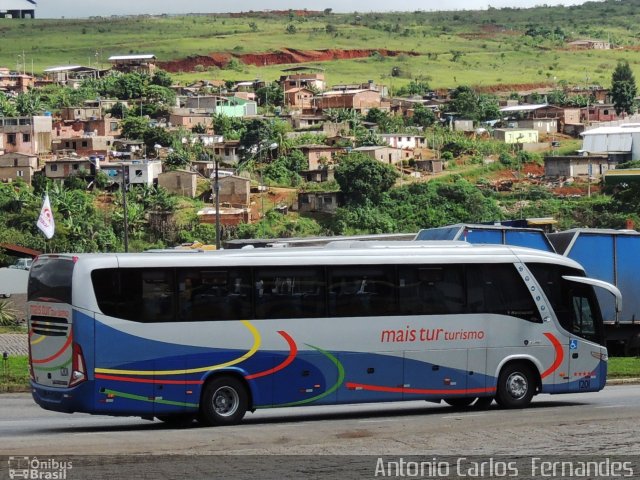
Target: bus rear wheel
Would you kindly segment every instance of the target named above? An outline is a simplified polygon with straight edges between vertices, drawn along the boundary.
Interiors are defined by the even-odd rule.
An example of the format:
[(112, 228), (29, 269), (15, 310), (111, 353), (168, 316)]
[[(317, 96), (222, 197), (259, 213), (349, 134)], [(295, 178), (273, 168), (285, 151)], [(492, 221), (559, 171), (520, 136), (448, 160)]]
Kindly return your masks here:
[(239, 380), (230, 376), (227, 376), (214, 379), (208, 382), (204, 390), (200, 407), (201, 411), (201, 420), (207, 425), (213, 426), (234, 425), (239, 423), (246, 413), (248, 406), (248, 394), (245, 385)]
[(504, 408), (525, 408), (531, 401), (535, 392), (535, 382), (533, 373), (531, 369), (528, 365), (521, 363), (513, 363), (506, 366), (500, 373), (498, 382), (497, 393), (495, 398), (498, 404)]

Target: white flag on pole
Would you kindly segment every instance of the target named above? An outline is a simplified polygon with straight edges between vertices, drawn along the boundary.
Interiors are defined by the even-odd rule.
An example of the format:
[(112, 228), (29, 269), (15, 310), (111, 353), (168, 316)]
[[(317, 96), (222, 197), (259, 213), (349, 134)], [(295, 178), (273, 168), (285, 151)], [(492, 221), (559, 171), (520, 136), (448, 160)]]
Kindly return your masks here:
[(46, 193), (40, 215), (37, 222), (37, 226), (44, 234), (47, 239), (51, 239), (53, 237), (55, 230), (55, 224), (51, 208), (49, 198)]

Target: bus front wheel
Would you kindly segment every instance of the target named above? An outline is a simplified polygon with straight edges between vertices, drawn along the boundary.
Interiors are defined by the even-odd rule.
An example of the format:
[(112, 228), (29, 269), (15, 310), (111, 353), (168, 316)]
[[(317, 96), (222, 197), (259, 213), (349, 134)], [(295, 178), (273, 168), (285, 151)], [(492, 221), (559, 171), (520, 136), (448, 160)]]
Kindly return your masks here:
[(239, 380), (230, 376), (226, 376), (213, 379), (208, 382), (203, 393), (201, 404), (201, 418), (205, 424), (212, 426), (233, 425), (238, 424), (244, 416), (248, 407), (248, 395), (245, 385)]
[(498, 404), (504, 408), (524, 408), (530, 403), (535, 391), (535, 382), (533, 373), (531, 369), (528, 365), (521, 363), (513, 363), (506, 366), (500, 373), (498, 382), (497, 393), (495, 398)]

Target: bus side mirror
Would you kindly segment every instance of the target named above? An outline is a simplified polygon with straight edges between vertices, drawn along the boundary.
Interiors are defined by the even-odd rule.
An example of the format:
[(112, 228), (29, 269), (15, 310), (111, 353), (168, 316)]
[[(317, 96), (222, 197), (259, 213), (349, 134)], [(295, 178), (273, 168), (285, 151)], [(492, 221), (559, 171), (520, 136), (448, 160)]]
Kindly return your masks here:
[(603, 281), (591, 278), (574, 276), (563, 276), (562, 278), (568, 281), (585, 284), (604, 289), (611, 293), (615, 298), (615, 312), (616, 314), (615, 323), (619, 323), (619, 314), (622, 310), (622, 295), (619, 289), (614, 285), (610, 283)]

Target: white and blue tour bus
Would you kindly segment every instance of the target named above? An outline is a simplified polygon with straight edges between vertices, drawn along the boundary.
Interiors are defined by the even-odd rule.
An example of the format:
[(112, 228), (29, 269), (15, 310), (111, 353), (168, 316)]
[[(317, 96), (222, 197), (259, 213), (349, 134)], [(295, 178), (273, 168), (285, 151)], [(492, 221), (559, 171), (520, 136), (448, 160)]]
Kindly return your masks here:
[(207, 425), (238, 424), (247, 412), (261, 408), (412, 400), (443, 401), (455, 407), (486, 408), (494, 399), (504, 408), (525, 408), (534, 395), (598, 391), (604, 387), (607, 373), (607, 351), (603, 344), (602, 319), (594, 288), (602, 288), (612, 293), (621, 309), (620, 291), (608, 283), (586, 277), (583, 268), (573, 260), (548, 252), (504, 245), (479, 246), (461, 242), (339, 242), (318, 248), (229, 250), (214, 252), (149, 252), (133, 254), (51, 254), (38, 257), (30, 269), (28, 307), (31, 383), (33, 398), (43, 408), (56, 411), (140, 417), (184, 424), (195, 418)]

